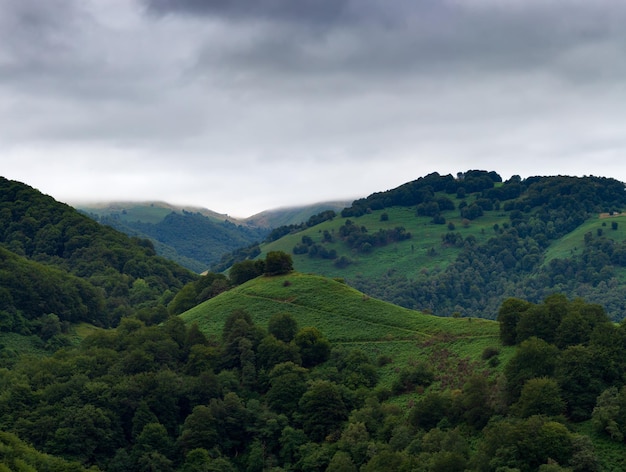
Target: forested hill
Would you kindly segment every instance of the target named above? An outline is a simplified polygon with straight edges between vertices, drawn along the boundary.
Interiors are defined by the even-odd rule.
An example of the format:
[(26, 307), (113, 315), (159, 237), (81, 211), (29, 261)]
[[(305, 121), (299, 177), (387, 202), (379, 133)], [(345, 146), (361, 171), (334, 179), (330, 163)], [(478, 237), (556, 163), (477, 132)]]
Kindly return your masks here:
[(537, 303), (552, 293), (562, 293), (570, 298), (581, 297), (590, 302), (602, 304), (613, 319), (622, 319), (626, 313), (626, 302), (623, 296), (626, 285), (626, 217), (621, 212), (626, 209), (626, 193), (624, 183), (611, 178), (599, 177), (539, 176), (522, 179), (517, 175), (505, 181), (496, 173), (475, 170), (453, 176), (434, 173), (385, 192), (379, 192), (358, 200), (333, 218), (313, 227), (301, 228), (263, 246), (263, 253), (273, 250), (291, 251), (296, 270), (343, 278), (361, 291), (408, 308), (427, 310), (442, 316), (474, 316), (494, 318), (502, 301), (508, 297), (520, 297)]
[(194, 274), (172, 262), (157, 256), (150, 241), (129, 237), (113, 229), (99, 224), (67, 205), (60, 203), (25, 184), (0, 178), (0, 278), (2, 285), (0, 292), (0, 330), (21, 332), (27, 335), (49, 321), (52, 314), (56, 323), (85, 321), (102, 326), (115, 326), (121, 318), (144, 308), (151, 310), (152, 316), (167, 315), (165, 306), (184, 284), (197, 278)]

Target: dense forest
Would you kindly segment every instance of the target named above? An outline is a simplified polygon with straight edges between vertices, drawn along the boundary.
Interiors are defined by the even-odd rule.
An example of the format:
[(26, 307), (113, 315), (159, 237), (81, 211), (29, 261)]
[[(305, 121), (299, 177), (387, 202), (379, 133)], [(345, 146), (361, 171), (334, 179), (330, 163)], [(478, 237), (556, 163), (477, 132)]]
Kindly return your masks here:
[[(429, 362), (414, 362), (400, 369), (388, 387), (379, 384), (378, 366), (394, 361), (386, 357), (373, 358), (361, 349), (332, 345), (316, 327), (302, 327), (289, 312), (273, 316), (265, 327), (256, 325), (248, 312), (236, 310), (228, 317), (220, 337), (208, 338), (194, 325), (187, 326), (176, 316), (162, 324), (149, 326), (134, 318), (125, 318), (116, 331), (101, 331), (86, 338), (79, 347), (61, 350), (46, 359), (25, 358), (6, 362), (0, 373), (0, 426), (43, 452), (101, 470), (328, 471), (358, 470), (369, 471), (577, 471), (622, 470), (624, 456), (605, 470), (588, 435), (577, 432), (577, 424), (590, 418), (593, 431), (607, 442), (622, 443), (626, 429), (623, 350), (626, 346), (626, 330), (609, 322), (601, 307), (553, 296), (537, 306), (519, 299), (508, 299), (500, 309), (503, 342), (518, 346), (504, 369), (498, 370), (499, 347), (485, 348), (481, 364), (460, 360), (452, 371), (444, 350), (433, 350)], [(428, 341), (415, 349), (428, 350)], [(584, 333), (574, 328), (582, 323)]]

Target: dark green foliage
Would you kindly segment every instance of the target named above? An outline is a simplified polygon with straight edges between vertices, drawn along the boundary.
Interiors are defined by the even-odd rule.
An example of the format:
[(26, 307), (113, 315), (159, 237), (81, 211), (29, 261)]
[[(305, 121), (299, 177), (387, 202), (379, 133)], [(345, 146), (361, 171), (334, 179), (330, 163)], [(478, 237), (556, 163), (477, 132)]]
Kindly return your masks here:
[(555, 461), (559, 464), (567, 465), (572, 458), (574, 450), (574, 437), (563, 424), (538, 416), (534, 416), (524, 420), (506, 419), (492, 422), (484, 431), (485, 440), (481, 442), (481, 448), (475, 460), (477, 470), (491, 471), (502, 470), (518, 470), (525, 472), (536, 470), (543, 464), (547, 464), (551, 461)]
[(270, 251), (266, 257), (265, 262), (264, 275), (273, 276), (287, 274), (293, 270), (293, 262), (290, 255), (281, 251)]
[(533, 305), (528, 302), (523, 300), (510, 298), (504, 301), (499, 309), (497, 321), (499, 322), (500, 330), (500, 339), (504, 345), (515, 345), (518, 341), (517, 326), (522, 315), (525, 312)]
[[(1, 273), (3, 287), (11, 287), (14, 309), (28, 319), (54, 313), (63, 321), (86, 321), (104, 326), (115, 325), (121, 317), (131, 313), (135, 309), (163, 304), (165, 292), (173, 293), (195, 278), (193, 274), (171, 262), (157, 256), (151, 242), (137, 238), (131, 238), (108, 227), (102, 226), (68, 206), (60, 203), (23, 184), (0, 178), (0, 246), (28, 259), (30, 263), (2, 254), (3, 265), (16, 271), (12, 277), (7, 271)], [(20, 285), (31, 294), (31, 306), (20, 306)], [(56, 304), (55, 309), (48, 309), (45, 304)], [(48, 285), (60, 288), (49, 292)], [(47, 267), (32, 266), (35, 261)], [(62, 272), (83, 279), (78, 281)], [(30, 276), (25, 274), (27, 266), (31, 272)]]
[(271, 317), (268, 323), (268, 332), (283, 342), (288, 343), (292, 341), (298, 331), (298, 324), (296, 319), (290, 313), (277, 313)]
[(240, 285), (261, 275), (265, 272), (265, 261), (261, 260), (245, 260), (234, 264), (233, 264), (229, 271), (229, 278), (232, 285)]
[(505, 374), (507, 381), (507, 386), (511, 400), (517, 400), (525, 383), (532, 378), (549, 377), (554, 374), (555, 369), (559, 352), (556, 347), (538, 338), (530, 338), (520, 344), (514, 355), (505, 368)]
[[(385, 401), (395, 393), (377, 388), (378, 372), (367, 351), (340, 344), (316, 359), (310, 370), (293, 361), (280, 362), (282, 354), (300, 355), (303, 349), (329, 344), (313, 327), (299, 330), (292, 343), (293, 321), (290, 316), (276, 316), (271, 322), (275, 334), (288, 333), (283, 341), (255, 326), (251, 314), (237, 310), (225, 321), (221, 341), (205, 336), (196, 325), (185, 326), (177, 316), (150, 327), (135, 318), (125, 318), (116, 330), (96, 332), (76, 348), (64, 349), (44, 359), (25, 357), (16, 361), (14, 368), (0, 370), (0, 423), (3, 429), (17, 434), (38, 449), (108, 470), (259, 470), (278, 468), (285, 470), (495, 470), (506, 467), (529, 471), (558, 464), (576, 471), (598, 471), (598, 461), (590, 443), (569, 430), (569, 417), (559, 415), (564, 404), (561, 398), (568, 398), (566, 415), (574, 413), (569, 407), (588, 408), (566, 396), (595, 386), (571, 366), (580, 365), (594, 376), (620, 384), (599, 397), (593, 419), (596, 431), (619, 438), (626, 418), (620, 378), (608, 376), (612, 369), (623, 373), (623, 328), (602, 321), (593, 328), (583, 355), (578, 345), (561, 350), (535, 337), (522, 342), (505, 371), (509, 382), (522, 382), (517, 402), (507, 411), (503, 381), (482, 371), (485, 362), (457, 363), (451, 351), (439, 350), (426, 363), (410, 362), (406, 369), (398, 367), (398, 399)], [(596, 309), (578, 300), (567, 305), (587, 314), (585, 319), (602, 319)], [(548, 356), (556, 363), (552, 374), (536, 375), (542, 364), (549, 365)], [(58, 469), (47, 469), (45, 465), (33, 466), (36, 470), (76, 470), (64, 463)], [(453, 363), (458, 381), (454, 384), (446, 378)], [(486, 358), (498, 358), (495, 346), (484, 350)], [(53, 316), (46, 321), (54, 328)]]
[(256, 243), (249, 246), (238, 249), (230, 253), (223, 255), (218, 263), (214, 264), (210, 267), (210, 270), (217, 273), (221, 273), (227, 270), (237, 262), (241, 262), (248, 259), (253, 259), (262, 253), (258, 244)]
[(372, 251), (374, 247), (379, 247), (384, 246), (392, 242), (397, 242), (410, 239), (412, 235), (406, 231), (404, 227), (398, 227), (388, 230), (380, 229), (377, 233), (370, 234), (366, 227), (357, 225), (348, 219), (339, 229), (339, 236), (349, 247), (357, 250), (363, 253), (367, 253)]
[(329, 434), (340, 429), (341, 425), (348, 417), (348, 411), (343, 400), (339, 389), (337, 385), (329, 381), (320, 380), (314, 382), (302, 396), (299, 402), (299, 416), (304, 432), (314, 441), (321, 441)]
[[(173, 315), (177, 315), (192, 308), (198, 304), (215, 296), (230, 288), (230, 281), (222, 274), (208, 273), (196, 280), (187, 284), (180, 290), (169, 304), (168, 309), (169, 313)], [(233, 280), (232, 273), (231, 280)]]
[(330, 352), (330, 343), (316, 327), (304, 327), (295, 336), (294, 341), (300, 350), (303, 367), (311, 367), (324, 362), (329, 358)]
[(418, 362), (404, 368), (400, 372), (397, 379), (394, 381), (392, 389), (397, 394), (414, 391), (416, 387), (427, 387), (434, 381), (434, 374), (431, 368), (423, 362)]
[(555, 416), (562, 415), (565, 411), (565, 403), (561, 397), (561, 392), (556, 380), (549, 378), (543, 377), (530, 379), (526, 381), (522, 389), (520, 397), (517, 403), (512, 406), (512, 411), (517, 415), (523, 418), (527, 418), (534, 415)]

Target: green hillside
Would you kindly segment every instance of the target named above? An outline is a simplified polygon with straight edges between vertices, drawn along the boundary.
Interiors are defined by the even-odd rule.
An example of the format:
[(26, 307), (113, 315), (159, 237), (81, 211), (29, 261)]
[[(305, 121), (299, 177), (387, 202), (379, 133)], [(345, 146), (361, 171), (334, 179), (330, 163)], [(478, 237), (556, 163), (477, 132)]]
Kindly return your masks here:
[(593, 177), (534, 177), (523, 180), (518, 177), (502, 182), (496, 174), (483, 171), (470, 171), (461, 178), (432, 174), (389, 191), (377, 193), (357, 201), (334, 217), (313, 226), (277, 229), (272, 232), (283, 236), (261, 246), (261, 255), (278, 250), (291, 253), (297, 271), (343, 278), (350, 285), (372, 296), (406, 307), (448, 316), (458, 313), (467, 316), (495, 319), (499, 305), (508, 297), (522, 297), (537, 303), (553, 293), (563, 293), (570, 298), (580, 297), (603, 306), (614, 320), (622, 320), (626, 314), (626, 302), (621, 295), (626, 288), (626, 216), (599, 217), (610, 212), (617, 214), (626, 207), (624, 184), (613, 179)]

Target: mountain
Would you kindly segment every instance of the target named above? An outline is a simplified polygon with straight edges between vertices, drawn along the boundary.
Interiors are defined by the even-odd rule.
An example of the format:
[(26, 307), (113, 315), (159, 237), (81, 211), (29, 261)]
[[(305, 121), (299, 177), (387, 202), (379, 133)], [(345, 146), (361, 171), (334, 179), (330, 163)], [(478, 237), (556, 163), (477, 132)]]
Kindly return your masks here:
[(626, 218), (622, 212), (626, 207), (626, 191), (623, 183), (611, 178), (555, 176), (520, 178), (516, 176), (504, 182), (496, 172), (469, 171), (456, 177), (434, 173), (385, 192), (379, 192), (354, 202), (337, 216), (310, 227), (287, 228), (282, 237), (261, 246), (261, 258), (269, 251), (279, 250), (291, 253), (297, 271), (343, 278), (351, 285), (368, 294), (402, 306), (448, 316), (455, 314), (495, 319), (499, 306), (506, 297), (518, 297), (537, 302), (556, 292), (602, 305), (614, 320), (621, 320), (626, 315), (626, 302), (623, 297), (626, 284)]
[(245, 221), (249, 224), (255, 226), (269, 228), (276, 228), (282, 226), (296, 225), (306, 221), (312, 216), (328, 210), (339, 212), (350, 205), (352, 201), (331, 201), (308, 205), (267, 210), (247, 218)]
[(88, 322), (104, 327), (115, 326), (121, 318), (142, 309), (164, 313), (166, 305), (182, 286), (198, 277), (193, 273), (157, 255), (150, 241), (130, 237), (111, 228), (101, 225), (67, 205), (61, 203), (22, 183), (0, 178), (0, 275), (2, 282), (0, 293), (0, 315), (3, 319), (1, 329), (7, 331), (16, 330), (25, 334), (41, 331), (46, 323), (62, 327), (64, 323)]
[(115, 228), (129, 235), (151, 240), (158, 254), (170, 259), (195, 272), (201, 273), (217, 263), (221, 257), (238, 249), (261, 242), (269, 233), (272, 227), (285, 224), (300, 223), (314, 214), (327, 209), (343, 209), (349, 202), (333, 202), (267, 211), (244, 220), (234, 218), (203, 208), (174, 206), (163, 202), (116, 202), (76, 206), (79, 210), (99, 222)]

